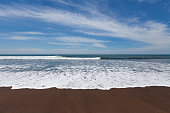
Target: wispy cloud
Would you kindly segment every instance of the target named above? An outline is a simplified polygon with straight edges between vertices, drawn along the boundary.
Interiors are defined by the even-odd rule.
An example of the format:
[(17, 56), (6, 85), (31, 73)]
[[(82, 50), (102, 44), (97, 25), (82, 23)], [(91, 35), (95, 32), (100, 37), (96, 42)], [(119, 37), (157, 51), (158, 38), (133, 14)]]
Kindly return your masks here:
[(9, 53), (14, 54), (27, 53), (38, 53), (36, 52), (40, 53), (38, 52), (44, 52), (44, 50), (43, 49), (31, 48), (21, 48), (17, 49), (0, 49), (0, 53), (3, 54), (8, 54)]
[(155, 3), (159, 2), (160, 1), (162, 0), (138, 0), (136, 1), (142, 2)]
[(56, 37), (58, 38), (54, 38), (57, 40), (67, 42), (80, 43), (98, 43), (107, 42), (109, 41), (100, 40), (88, 38), (80, 37)]
[(6, 33), (0, 33), (0, 39), (16, 40), (37, 40), (41, 38), (38, 38), (46, 33), (38, 32), (10, 32)]
[(87, 45), (88, 47), (89, 44), (95, 46), (96, 47), (100, 47), (105, 48), (106, 47), (103, 43), (109, 42), (107, 41), (94, 39), (82, 37), (58, 37), (54, 39), (58, 41), (56, 42), (49, 42), (49, 44), (60, 45), (71, 45), (76, 46)]
[(94, 55), (95, 51), (86, 49), (49, 49), (51, 50), (47, 49), (49, 50), (45, 49), (31, 48), (20, 48), (18, 49), (0, 49), (0, 54), (10, 54), (8, 53), (13, 54), (38, 54), (36, 53), (41, 54), (76, 54), (89, 53), (93, 53)]
[(96, 44), (98, 43), (92, 45), (95, 45), (93, 46), (99, 47), (106, 48), (106, 46), (102, 44)]
[(66, 42), (68, 43), (64, 42), (65, 43), (57, 42), (48, 42), (48, 44), (57, 45), (62, 45), (75, 46), (79, 46), (83, 44), (75, 43), (70, 43)]
[(94, 5), (94, 1), (89, 2), (91, 3), (84, 1), (80, 1), (83, 3), (81, 5), (73, 2), (69, 0), (50, 0), (51, 2), (58, 3), (65, 5), (70, 7), (75, 8), (81, 11), (83, 11), (88, 13), (93, 14), (100, 16), (105, 16), (99, 12), (98, 9), (97, 7), (96, 9), (96, 6), (97, 4)]
[(1, 37), (1, 39), (5, 39), (14, 40), (36, 40), (40, 38), (33, 37), (21, 36), (9, 36), (7, 37)]
[[(79, 32), (90, 35), (101, 36), (107, 36), (112, 37), (123, 38), (144, 42), (148, 44), (152, 47), (160, 47), (164, 46), (169, 47), (170, 45), (170, 35), (168, 25), (161, 23), (153, 21), (148, 21), (140, 23), (138, 22), (134, 25), (129, 24), (128, 21), (124, 23), (121, 22), (116, 19), (103, 14), (95, 10), (96, 14), (97, 15), (92, 14), (86, 15), (76, 12), (72, 12), (65, 10), (57, 9), (46, 7), (37, 7), (35, 8), (31, 6), (17, 5), (13, 6), (0, 5), (0, 17), (21, 18), (29, 17), (30, 18), (35, 18), (39, 19), (43, 21), (60, 24), (69, 26), (70, 27), (74, 27), (75, 30), (76, 28), (78, 33)], [(79, 43), (93, 42), (93, 45), (96, 45), (101, 47), (105, 47), (106, 46), (100, 44), (103, 42), (96, 42), (93, 40), (83, 40), (80, 38), (74, 40), (74, 37), (65, 37), (61, 38), (58, 38), (58, 40), (63, 41), (70, 41), (76, 43), (79, 39)], [(89, 30), (89, 29), (94, 29), (90, 31)], [(98, 30), (101, 32), (96, 32)]]
[(14, 34), (25, 35), (44, 35), (46, 33), (38, 32), (14, 32)]
[(61, 0), (47, 0), (55, 3), (58, 3), (70, 6), (74, 6), (74, 7), (78, 5), (72, 3), (71, 1)]

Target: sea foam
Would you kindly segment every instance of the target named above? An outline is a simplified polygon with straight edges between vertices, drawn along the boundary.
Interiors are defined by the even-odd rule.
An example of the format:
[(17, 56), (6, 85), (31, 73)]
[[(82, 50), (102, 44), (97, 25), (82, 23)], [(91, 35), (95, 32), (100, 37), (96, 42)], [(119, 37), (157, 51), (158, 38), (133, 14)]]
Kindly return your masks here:
[(112, 88), (140, 87), (151, 86), (170, 86), (170, 63), (162, 63), (162, 61), (158, 62), (147, 60), (148, 61), (142, 60), (141, 61), (135, 60), (86, 60), (75, 60), (71, 59), (67, 60), (59, 59), (52, 60), (48, 59), (22, 59), (4, 60), (0, 59), (0, 86), (12, 86), (13, 89), (28, 88), (42, 89), (47, 88), (53, 87), (60, 88), (83, 89), (102, 89), (106, 90)]
[(58, 60), (56, 59), (60, 60), (64, 59), (65, 60), (69, 59), (67, 60), (99, 60), (100, 58), (101, 57), (97, 57), (87, 58), (88, 57), (85, 58), (81, 57), (83, 58), (79, 57), (70, 57), (56, 56), (0, 56), (0, 60), (4, 60), (7, 59), (5, 60), (10, 59), (16, 59), (23, 60), (21, 59), (25, 60), (23, 59), (28, 60), (35, 59), (39, 60), (37, 59), (42, 59), (46, 60), (44, 59), (49, 60), (47, 59), (52, 60)]

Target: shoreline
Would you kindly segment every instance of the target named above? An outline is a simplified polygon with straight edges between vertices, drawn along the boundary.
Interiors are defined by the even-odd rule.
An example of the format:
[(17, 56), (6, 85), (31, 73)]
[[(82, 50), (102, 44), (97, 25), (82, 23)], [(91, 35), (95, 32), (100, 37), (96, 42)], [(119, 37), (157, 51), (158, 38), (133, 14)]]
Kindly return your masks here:
[(11, 87), (0, 87), (0, 113), (170, 113), (170, 87), (158, 86), (149, 86), (147, 87), (125, 88), (113, 88), (109, 90), (89, 89), (59, 89), (55, 88), (41, 89), (11, 89)]
[(108, 91), (114, 89), (129, 89), (144, 88), (155, 87), (159, 87), (170, 88), (170, 86), (166, 85), (168, 86), (164, 85), (156, 86), (149, 86), (151, 85), (147, 86), (148, 85), (144, 86), (137, 86), (131, 87), (133, 86), (125, 87), (121, 87), (107, 88), (88, 88), (90, 89), (86, 88), (64, 88), (60, 87), (62, 88), (52, 87), (40, 87), (42, 88), (38, 87), (40, 88), (28, 87), (24, 87), (18, 88), (11, 86), (0, 86), (0, 90), (1, 88), (5, 88), (13, 90), (46, 90), (50, 89), (65, 90), (95, 90)]

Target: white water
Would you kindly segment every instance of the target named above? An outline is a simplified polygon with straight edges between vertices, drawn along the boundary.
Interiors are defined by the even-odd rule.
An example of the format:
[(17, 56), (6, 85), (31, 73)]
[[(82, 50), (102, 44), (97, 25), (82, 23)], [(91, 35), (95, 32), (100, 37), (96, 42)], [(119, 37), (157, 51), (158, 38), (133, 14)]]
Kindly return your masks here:
[(123, 60), (0, 60), (0, 87), (4, 86), (6, 87), (11, 85), (13, 89), (26, 88), (33, 88), (40, 89), (54, 87), (61, 88), (84, 89), (102, 89), (119, 88), (134, 87), (157, 86), (166, 86), (170, 87), (170, 63), (152, 62), (143, 62)]
[(74, 57), (70, 57), (56, 56), (0, 56), (0, 60), (7, 60), (12, 59), (25, 60), (29, 60), (33, 59), (38, 60), (42, 59), (46, 60), (44, 59), (49, 60), (61, 60), (59, 59), (68, 60), (98, 60), (101, 58), (99, 57), (88, 58)]

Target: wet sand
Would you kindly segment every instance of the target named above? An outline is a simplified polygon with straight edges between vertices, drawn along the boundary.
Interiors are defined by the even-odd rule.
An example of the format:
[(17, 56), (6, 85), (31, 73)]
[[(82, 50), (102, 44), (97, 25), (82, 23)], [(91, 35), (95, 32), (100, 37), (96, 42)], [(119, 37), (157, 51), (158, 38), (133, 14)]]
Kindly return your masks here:
[(0, 113), (170, 113), (170, 88), (166, 87), (147, 87), (143, 88), (125, 88), (121, 89), (101, 90), (83, 90), (61, 89), (51, 88), (49, 89), (23, 89), (13, 90), (9, 88), (0, 88)]

